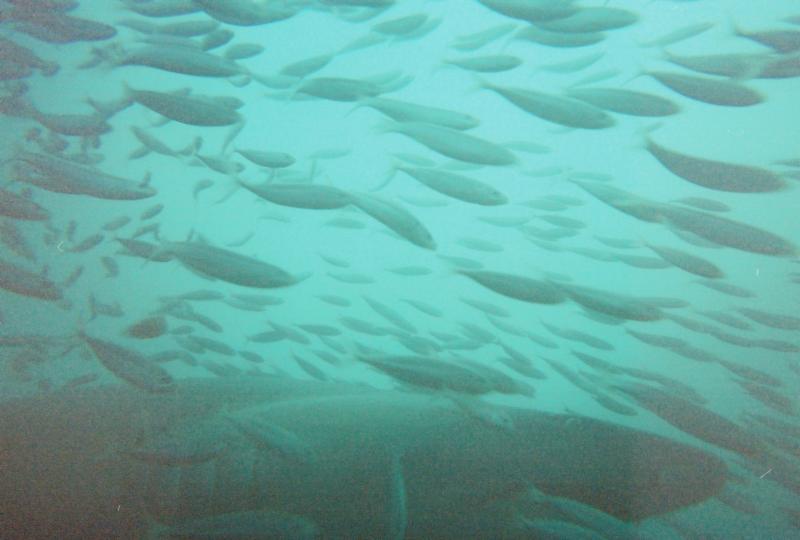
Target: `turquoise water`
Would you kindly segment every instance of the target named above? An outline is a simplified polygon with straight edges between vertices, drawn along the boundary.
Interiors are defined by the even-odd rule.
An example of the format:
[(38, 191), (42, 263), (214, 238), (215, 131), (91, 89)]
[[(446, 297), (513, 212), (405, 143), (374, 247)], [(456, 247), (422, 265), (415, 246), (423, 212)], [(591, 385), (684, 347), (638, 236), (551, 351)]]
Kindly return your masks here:
[[(781, 1), (293, 1), (81, 2), (63, 13), (44, 2), (2, 1), (1, 36), (26, 49), (0, 43), (4, 180), (2, 188), (0, 452), (5, 463), (0, 488), (16, 495), (0, 511), (1, 538), (309, 538), (790, 538), (800, 526), (800, 448), (797, 283), (798, 90), (800, 31), (797, 7)], [(148, 10), (172, 4), (192, 13), (167, 17), (147, 16)], [(216, 47), (203, 46), (226, 30), (232, 38)]]

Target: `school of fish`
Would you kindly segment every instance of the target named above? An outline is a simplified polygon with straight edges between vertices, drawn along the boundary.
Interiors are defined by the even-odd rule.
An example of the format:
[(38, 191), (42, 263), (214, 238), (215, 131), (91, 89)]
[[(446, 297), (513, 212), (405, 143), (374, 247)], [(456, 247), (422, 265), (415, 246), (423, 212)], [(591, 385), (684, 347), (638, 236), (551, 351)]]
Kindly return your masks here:
[(800, 532), (800, 227), (796, 225), (800, 75), (800, 8), (779, 0), (404, 0), (0, 0), (0, 127), (3, 137), (0, 209), (0, 538), (160, 539), (465, 538), (554, 539), (791, 538)]

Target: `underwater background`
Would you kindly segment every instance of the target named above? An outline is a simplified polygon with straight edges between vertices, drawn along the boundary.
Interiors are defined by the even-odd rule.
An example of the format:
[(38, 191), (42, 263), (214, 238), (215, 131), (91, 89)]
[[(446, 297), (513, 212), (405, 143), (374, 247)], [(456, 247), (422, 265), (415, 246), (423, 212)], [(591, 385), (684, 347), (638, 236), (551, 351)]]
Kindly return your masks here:
[[(0, 203), (0, 484), (0, 538), (792, 538), (800, 528), (800, 341), (797, 186), (800, 175), (800, 7), (782, 0), (595, 0), (293, 0), (262, 2), (243, 0), (5, 0), (0, 3), (0, 121), (4, 166)], [(659, 451), (697, 469), (698, 485), (677, 487), (669, 475), (679, 467)], [(518, 446), (548, 457), (532, 472), (517, 464)], [(75, 508), (58, 517), (49, 490), (73, 493)], [(659, 478), (636, 482), (634, 461), (651, 459)], [(560, 468), (556, 448), (565, 453), (563, 478), (544, 481), (542, 471)], [(121, 501), (116, 513), (98, 506), (106, 489)], [(474, 490), (493, 485), (474, 500), (445, 481)], [(631, 476), (609, 464), (612, 457), (631, 461)], [(363, 516), (347, 507), (369, 499)]]

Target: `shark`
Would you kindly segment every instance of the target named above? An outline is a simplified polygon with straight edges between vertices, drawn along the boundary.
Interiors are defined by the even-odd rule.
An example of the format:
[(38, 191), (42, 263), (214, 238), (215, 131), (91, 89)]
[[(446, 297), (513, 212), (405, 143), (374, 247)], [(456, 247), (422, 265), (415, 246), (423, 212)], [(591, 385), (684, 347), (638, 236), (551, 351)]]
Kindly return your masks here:
[(6, 540), (55, 538), (84, 540), (152, 538), (153, 524), (163, 527), (221, 515), (262, 511), (277, 512), (309, 520), (322, 538), (499, 538), (514, 520), (516, 504), (530, 488), (553, 497), (567, 498), (631, 524), (706, 501), (724, 489), (728, 472), (724, 461), (710, 452), (662, 436), (588, 417), (482, 403), (483, 407), (496, 407), (504, 422), (489, 421), (441, 393), (378, 389), (353, 383), (302, 380), (280, 375), (177, 379), (169, 392), (149, 392), (125, 383), (67, 388), (40, 395), (0, 401), (0, 527)]

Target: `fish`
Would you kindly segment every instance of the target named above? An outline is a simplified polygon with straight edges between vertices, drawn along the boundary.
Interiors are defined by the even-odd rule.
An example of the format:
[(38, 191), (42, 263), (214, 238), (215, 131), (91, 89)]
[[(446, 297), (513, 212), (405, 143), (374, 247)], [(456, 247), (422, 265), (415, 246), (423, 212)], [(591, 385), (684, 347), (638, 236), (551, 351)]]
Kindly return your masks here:
[(502, 23), (477, 32), (457, 36), (454, 42), (451, 46), (459, 50), (474, 50), (479, 49), (491, 42), (496, 40), (514, 30), (517, 26), (513, 23)]
[(125, 8), (147, 17), (169, 17), (190, 14), (201, 11), (201, 8), (191, 0), (157, 0), (145, 3), (125, 1)]
[(441, 317), (445, 314), (441, 310), (424, 302), (419, 300), (406, 299), (403, 301), (416, 308), (416, 309), (432, 317)]
[(301, 276), (294, 276), (275, 266), (222, 248), (216, 247), (200, 242), (185, 241), (183, 242), (166, 242), (162, 244), (161, 253), (172, 255), (186, 267), (205, 277), (216, 279), (247, 287), (260, 288), (276, 288), (294, 285), (300, 281)]
[(610, 87), (590, 87), (588, 88), (570, 88), (565, 91), (566, 96), (583, 101), (601, 109), (607, 110), (621, 114), (644, 117), (660, 117), (673, 115), (680, 112), (680, 107), (671, 101), (656, 95), (642, 92)]
[(509, 201), (505, 195), (490, 185), (463, 175), (432, 168), (397, 166), (392, 171), (402, 171), (431, 189), (448, 196), (466, 202), (486, 206), (496, 206), (505, 204)]
[(446, 389), (468, 394), (485, 394), (491, 390), (491, 386), (487, 380), (479, 374), (455, 363), (439, 359), (414, 356), (373, 356), (359, 355), (358, 360), (375, 368), (402, 382), (417, 387), (442, 390)]
[(436, 250), (436, 242), (428, 229), (412, 214), (396, 203), (370, 194), (351, 192), (350, 196), (353, 205), (371, 217), (380, 222), (396, 233), (410, 242), (425, 249)]
[(293, 62), (282, 67), (279, 73), (282, 75), (299, 78), (303, 78), (315, 72), (320, 70), (330, 63), (334, 56), (330, 54), (323, 54)]
[(602, 339), (582, 331), (566, 328), (561, 328), (542, 322), (541, 325), (554, 335), (570, 341), (583, 343), (588, 346), (596, 349), (605, 350), (614, 350), (616, 346)]
[(373, 81), (338, 77), (321, 77), (317, 78), (304, 80), (297, 89), (296, 92), (310, 96), (333, 101), (348, 102), (357, 102), (365, 98), (380, 96), (384, 89)]
[(545, 65), (538, 68), (553, 73), (570, 73), (579, 71), (591, 66), (603, 57), (605, 53), (601, 51), (600, 52), (596, 52), (569, 60)]
[(200, 147), (202, 140), (198, 137), (191, 143), (182, 149), (174, 150), (145, 130), (136, 126), (130, 126), (131, 131), (143, 146), (133, 151), (132, 155), (139, 157), (143, 157), (152, 152), (171, 157), (178, 157), (191, 155), (196, 150)]
[(63, 291), (58, 285), (42, 275), (34, 273), (16, 264), (6, 260), (0, 259), (0, 288), (24, 296), (50, 301), (60, 301), (63, 297)]
[(164, 210), (164, 205), (159, 203), (147, 209), (140, 214), (140, 220), (142, 221), (150, 219), (160, 214)]
[(726, 204), (719, 201), (709, 199), (701, 197), (684, 197), (674, 201), (697, 209), (715, 212), (727, 212), (732, 209)]
[(101, 41), (109, 39), (117, 35), (117, 29), (113, 26), (97, 21), (77, 17), (70, 15), (45, 10), (32, 17), (25, 17), (23, 10), (13, 11), (11, 17), (20, 16), (20, 20), (15, 26), (16, 30), (48, 43), (63, 44), (84, 41)]
[(472, 270), (460, 269), (456, 272), (497, 293), (504, 296), (526, 302), (541, 304), (559, 304), (566, 300), (566, 296), (560, 288), (548, 282), (502, 272), (483, 270)]
[(296, 160), (292, 155), (284, 152), (267, 151), (263, 151), (248, 149), (236, 149), (236, 152), (255, 164), (263, 167), (272, 168), (283, 168), (288, 167), (294, 164)]
[(166, 320), (163, 316), (157, 315), (158, 316), (147, 317), (139, 321), (128, 326), (124, 332), (129, 337), (140, 339), (151, 339), (159, 337), (167, 332), (167, 325)]
[(195, 96), (178, 93), (161, 92), (148, 90), (138, 90), (126, 86), (126, 92), (129, 98), (139, 104), (174, 121), (189, 125), (207, 127), (236, 125), (242, 123), (242, 118), (236, 109), (219, 100), (204, 96)]
[(648, 321), (659, 320), (662, 316), (660, 310), (650, 302), (645, 299), (640, 299), (608, 291), (565, 283), (558, 283), (557, 286), (562, 289), (569, 298), (586, 309), (612, 317), (625, 320)]
[(493, 73), (509, 71), (514, 69), (522, 64), (522, 60), (518, 57), (510, 55), (487, 55), (481, 56), (461, 58), (447, 59), (442, 62), (446, 65), (450, 65), (459, 67), (466, 70), (482, 73)]
[(398, 122), (419, 122), (438, 125), (444, 127), (457, 130), (467, 130), (478, 126), (480, 122), (478, 118), (465, 112), (435, 107), (380, 97), (372, 97), (359, 100), (359, 105), (372, 108)]
[(311, 463), (318, 460), (317, 452), (301, 437), (291, 431), (270, 423), (268, 416), (254, 417), (228, 416), (227, 420), (252, 444), (262, 450), (276, 453), (285, 459), (291, 460), (302, 463)]
[(187, 340), (194, 343), (200, 350), (209, 350), (225, 356), (234, 356), (236, 353), (233, 348), (222, 342), (204, 336), (193, 334), (187, 335)]
[(267, 183), (256, 186), (238, 180), (239, 185), (261, 198), (278, 205), (304, 209), (339, 209), (353, 203), (353, 197), (347, 192), (336, 187), (317, 184), (289, 184)]
[(119, 276), (119, 266), (115, 259), (111, 257), (105, 256), (100, 259), (106, 272), (106, 277), (111, 278)]
[(761, 324), (772, 328), (784, 330), (800, 330), (800, 318), (795, 316), (782, 313), (767, 312), (759, 309), (745, 307), (741, 307), (736, 309), (746, 317)]
[(764, 70), (768, 69), (770, 59), (768, 55), (757, 53), (728, 53), (687, 56), (666, 52), (665, 59), (674, 64), (699, 73), (729, 77), (735, 79), (747, 79), (763, 75)]
[(665, 33), (661, 35), (639, 43), (643, 47), (665, 47), (691, 38), (701, 34), (712, 28), (714, 24), (710, 22), (699, 22), (690, 24)]
[(195, 4), (201, 8), (207, 15), (220, 22), (237, 26), (258, 26), (284, 20), (293, 16), (300, 9), (289, 3), (283, 2), (266, 5), (250, 0), (195, 0)]
[(226, 59), (235, 61), (254, 57), (260, 55), (265, 50), (263, 46), (257, 43), (239, 43), (228, 47), (224, 52), (223, 55)]
[(363, 284), (374, 283), (375, 279), (371, 276), (366, 274), (351, 272), (329, 271), (325, 274), (343, 283), (354, 284)]
[(21, 150), (13, 157), (19, 173), (18, 179), (51, 192), (67, 194), (84, 195), (100, 199), (117, 200), (137, 200), (151, 197), (156, 194), (156, 190), (139, 182), (119, 177), (51, 155)]
[(136, 256), (153, 262), (166, 262), (171, 261), (174, 257), (171, 253), (161, 250), (158, 245), (143, 241), (134, 239), (116, 238), (115, 240), (121, 244), (126, 251), (121, 252), (121, 254)]
[(460, 245), (472, 250), (490, 253), (498, 253), (504, 250), (503, 246), (492, 241), (471, 237), (465, 237), (463, 238), (459, 238), (456, 242)]
[(708, 409), (676, 395), (673, 395), (654, 387), (637, 383), (614, 384), (613, 387), (634, 399), (639, 405), (649, 410), (667, 422), (683, 431), (719, 447), (727, 449), (749, 458), (756, 458), (764, 453), (764, 444), (730, 420)]
[(515, 33), (515, 38), (532, 42), (541, 45), (558, 48), (577, 48), (590, 46), (605, 41), (606, 35), (601, 32), (559, 32), (546, 30), (537, 26), (531, 25), (521, 29)]
[(783, 54), (792, 53), (800, 50), (800, 31), (796, 30), (786, 30), (746, 31), (736, 26), (734, 26), (734, 35), (746, 38), (771, 48), (775, 52)]
[(28, 197), (24, 197), (6, 189), (0, 188), (0, 216), (8, 217), (25, 221), (45, 221), (50, 219), (50, 212), (46, 209)]
[(9, 62), (15, 64), (30, 67), (28, 68), (39, 69), (44, 76), (51, 76), (55, 74), (59, 71), (60, 67), (58, 63), (44, 60), (36, 55), (33, 50), (29, 49), (6, 37), (0, 37), (0, 61)]
[(96, 138), (111, 131), (111, 126), (107, 121), (107, 116), (96, 112), (91, 114), (68, 114), (46, 113), (36, 109), (31, 106), (31, 116), (38, 122), (52, 132), (63, 135), (90, 138)]
[(365, 302), (379, 315), (402, 330), (411, 333), (416, 333), (416, 329), (409, 321), (393, 308), (368, 296), (363, 295)]
[(105, 238), (103, 234), (97, 233), (87, 237), (65, 250), (72, 253), (79, 253), (88, 251), (92, 249), (102, 243)]
[(170, 393), (175, 390), (175, 381), (168, 372), (134, 349), (126, 348), (111, 342), (94, 337), (81, 330), (78, 335), (105, 368), (114, 375), (128, 383), (146, 392), (155, 394)]
[(725, 275), (721, 269), (713, 263), (698, 256), (690, 254), (681, 250), (666, 246), (656, 245), (646, 243), (645, 245), (653, 251), (660, 257), (667, 262), (689, 273), (710, 279), (716, 279), (723, 278)]
[(571, 33), (587, 33), (608, 31), (626, 27), (638, 22), (639, 17), (636, 13), (619, 8), (599, 7), (584, 7), (569, 15), (546, 21), (541, 21), (536, 24), (537, 27), (554, 32)]
[(121, 228), (131, 222), (131, 218), (128, 216), (121, 216), (110, 221), (103, 225), (102, 229), (105, 231), (115, 231)]
[[(220, 28), (204, 36), (201, 41), (200, 45), (200, 49), (207, 51), (219, 48), (227, 44), (235, 37), (235, 33), (231, 29), (225, 28)], [(263, 83), (263, 77), (258, 77), (259, 82)]]
[(517, 162), (515, 155), (506, 148), (477, 137), (463, 133), (458, 130), (438, 125), (419, 122), (404, 122), (400, 123), (388, 124), (382, 130), (403, 134), (415, 140), (419, 143), (444, 156), (470, 163), (500, 166), (511, 165)]
[(125, 54), (121, 59), (116, 62), (116, 66), (145, 66), (174, 73), (203, 77), (217, 77), (226, 78), (250, 74), (247, 70), (232, 60), (212, 54), (197, 48), (178, 46), (152, 45), (138, 48)]
[(773, 233), (751, 225), (709, 213), (671, 205), (662, 205), (658, 211), (661, 216), (670, 226), (683, 230), (687, 230), (702, 238), (721, 245), (748, 252), (781, 257), (797, 256), (797, 248), (792, 242)]
[(672, 173), (694, 184), (710, 189), (721, 191), (744, 193), (762, 193), (779, 191), (787, 187), (786, 183), (777, 174), (765, 169), (752, 166), (730, 163), (692, 156), (669, 149), (647, 138), (645, 149)]
[(760, 93), (740, 83), (728, 80), (722, 80), (670, 72), (656, 71), (647, 71), (646, 74), (652, 77), (672, 90), (686, 97), (709, 104), (723, 106), (744, 107), (753, 106), (761, 103), (765, 100)]
[(482, 81), (481, 87), (495, 92), (519, 108), (530, 114), (553, 123), (568, 127), (587, 129), (604, 129), (612, 126), (616, 123), (613, 118), (602, 110), (583, 101), (569, 97), (546, 93), (523, 88), (497, 85)]
[(329, 304), (339, 307), (349, 307), (352, 303), (347, 299), (337, 295), (324, 294), (322, 295), (316, 295), (319, 299)]
[(549, 0), (479, 0), (479, 3), (491, 10), (508, 17), (526, 21), (535, 24), (568, 17), (578, 12), (580, 8), (573, 5), (573, 0), (568, 0), (564, 2)]

